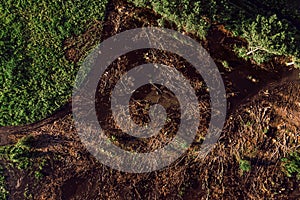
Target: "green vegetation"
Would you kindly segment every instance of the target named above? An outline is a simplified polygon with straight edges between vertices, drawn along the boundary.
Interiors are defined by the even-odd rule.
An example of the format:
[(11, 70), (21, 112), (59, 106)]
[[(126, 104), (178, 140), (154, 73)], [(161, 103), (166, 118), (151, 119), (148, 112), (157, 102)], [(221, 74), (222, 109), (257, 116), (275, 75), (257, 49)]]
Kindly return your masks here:
[[(77, 70), (77, 65), (65, 59), (64, 41), (72, 36), (81, 34), (96, 21), (102, 21), (108, 0), (100, 1), (91, 0), (83, 1), (76, 0), (72, 1), (54, 1), (42, 0), (38, 1), (32, 0), (27, 1), (21, 0), (14, 1), (8, 0), (0, 3), (0, 100), (0, 126), (25, 124), (37, 121), (47, 116), (65, 104), (70, 97), (74, 80)], [(207, 32), (211, 25), (221, 23), (235, 35), (247, 39), (248, 45), (243, 47), (236, 47), (237, 54), (246, 59), (250, 59), (258, 63), (269, 61), (272, 57), (283, 55), (287, 57), (287, 63), (299, 65), (300, 27), (300, 14), (297, 6), (290, 6), (291, 0), (286, 0), (278, 2), (274, 0), (249, 1), (245, 0), (238, 1), (224, 0), (199, 0), (195, 1), (183, 0), (128, 0), (138, 6), (152, 8), (164, 18), (159, 22), (163, 26), (165, 19), (174, 22), (179, 29), (195, 33), (203, 39), (207, 36)]]
[(283, 165), (284, 167), (284, 171), (288, 177), (292, 177), (294, 174), (300, 181), (300, 154), (297, 152), (293, 152), (286, 158), (282, 158)]
[(274, 0), (254, 0), (250, 1), (246, 0), (240, 0), (239, 2), (241, 9), (247, 10), (249, 12), (255, 8), (255, 12), (258, 13), (256, 12), (264, 13), (272, 11), (272, 13), (278, 15), (282, 19), (284, 18), (288, 20), (290, 24), (299, 28), (300, 22), (300, 4), (298, 0), (280, 0), (282, 1)]
[[(30, 143), (31, 137), (25, 137), (21, 139), (14, 145), (1, 146), (0, 149), (0, 158), (6, 160), (7, 160), (11, 163), (12, 167), (16, 167), (19, 169), (26, 169), (31, 165), (30, 158), (31, 154), (30, 153)], [(8, 191), (6, 189), (5, 178), (3, 173), (3, 169), (1, 166), (0, 171), (0, 199), (7, 199), (8, 195)], [(11, 167), (11, 166), (7, 166), (7, 167)]]
[(255, 21), (248, 20), (243, 23), (241, 27), (238, 35), (244, 38), (248, 41), (248, 47), (236, 48), (236, 50), (240, 56), (247, 59), (251, 58), (259, 64), (263, 62), (267, 61), (275, 55), (290, 55), (296, 61), (295, 55), (299, 53), (295, 45), (291, 45), (295, 42), (294, 34), (295, 36), (295, 31), (293, 32), (289, 31), (288, 24), (282, 21), (278, 20), (277, 16), (273, 15), (268, 18), (258, 15)]
[[(45, 176), (42, 172), (44, 168), (47, 164), (48, 159), (46, 157), (40, 156), (38, 152), (34, 151), (32, 146), (33, 138), (31, 135), (21, 138), (16, 144), (12, 145), (0, 146), (0, 158), (8, 164), (5, 167), (6, 169), (11, 170), (16, 168), (19, 170), (24, 170), (28, 171), (30, 176), (34, 176), (38, 180), (42, 179)], [(5, 188), (5, 178), (3, 174), (3, 170), (4, 169), (0, 168), (0, 199), (6, 199), (1, 196), (7, 197), (8, 193)]]
[(35, 171), (35, 173), (34, 174), (36, 179), (41, 179), (45, 176), (39, 171)]
[(32, 146), (31, 144), (33, 141), (33, 137), (29, 135), (22, 138), (15, 144), (13, 145), (0, 146), (0, 158), (4, 159), (8, 161), (13, 164), (13, 167), (15, 167), (21, 170), (29, 169), (34, 166), (38, 168), (38, 170), (34, 172), (38, 174), (39, 174), (43, 168), (46, 164), (47, 160), (44, 158), (39, 156), (38, 154), (39, 153), (34, 151)]
[[(291, 8), (287, 1), (281, 1), (280, 4), (282, 8), (278, 11), (277, 5), (277, 1), (272, 3), (266, 0), (260, 1), (243, 1), (235, 2), (228, 0), (220, 0), (208, 1), (204, 0), (192, 1), (162, 0), (164, 1), (152, 0), (148, 1), (142, 0), (130, 0), (138, 6), (146, 6), (153, 9), (165, 19), (175, 22), (179, 29), (184, 29), (188, 31), (196, 32), (201, 38), (205, 38), (208, 28), (214, 23), (219, 23), (224, 24), (226, 28), (232, 31), (235, 35), (246, 39), (248, 43), (248, 47), (240, 47), (236, 48), (237, 54), (246, 59), (251, 59), (259, 64), (263, 62), (268, 61), (273, 57), (283, 55), (289, 58), (290, 63), (300, 66), (300, 57), (299, 53), (300, 39), (300, 30), (296, 28), (296, 16), (300, 17), (299, 11), (295, 8)], [(291, 10), (293, 14), (286, 12)], [(268, 10), (273, 9), (273, 13)], [(279, 19), (277, 13), (281, 16)], [(286, 18), (281, 17), (286, 15)]]
[(0, 157), (9, 161), (15, 165), (18, 169), (27, 169), (30, 165), (31, 167), (30, 156), (31, 158), (30, 143), (32, 137), (28, 136), (21, 139), (14, 145), (1, 146), (0, 149)]
[(33, 195), (31, 194), (29, 189), (29, 185), (27, 184), (25, 189), (23, 195), (25, 199), (33, 199)]
[(8, 192), (6, 188), (5, 181), (4, 170), (2, 166), (0, 164), (0, 199), (4, 199), (3, 200), (8, 198)]
[(164, 1), (158, 0), (128, 0), (141, 7), (146, 7), (154, 9), (156, 12), (163, 16), (163, 18), (173, 22), (179, 27), (177, 28), (183, 29), (190, 32), (196, 32), (199, 37), (204, 38), (206, 35), (207, 31), (210, 26), (209, 19), (214, 18), (216, 11), (216, 1), (204, 0), (200, 1), (178, 0), (162, 0)]
[(242, 171), (243, 172), (249, 172), (251, 169), (251, 165), (250, 161), (241, 159), (239, 161), (239, 167)]
[(103, 20), (105, 8), (107, 0), (101, 1), (88, 0), (84, 1), (77, 0), (71, 1), (52, 1), (44, 0), (40, 1), (32, 0), (27, 1), (23, 0), (12, 1), (8, 0), (0, 2), (0, 100), (1, 104), (0, 121), (0, 126), (25, 124), (39, 120), (50, 114), (61, 106), (67, 101), (71, 94), (72, 84), (74, 80), (76, 72), (76, 66), (65, 59), (63, 43), (65, 39), (73, 35), (78, 35), (82, 33), (96, 20)]

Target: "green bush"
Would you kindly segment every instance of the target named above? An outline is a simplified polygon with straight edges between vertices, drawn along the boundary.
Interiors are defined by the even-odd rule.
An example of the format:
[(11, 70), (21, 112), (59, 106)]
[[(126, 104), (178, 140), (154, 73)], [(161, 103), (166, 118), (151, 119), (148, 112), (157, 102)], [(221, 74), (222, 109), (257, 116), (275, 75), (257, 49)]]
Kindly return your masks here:
[(289, 56), (295, 59), (294, 62), (297, 61), (295, 56), (298, 56), (298, 50), (296, 45), (294, 35), (295, 37), (296, 30), (292, 31), (287, 22), (282, 21), (278, 20), (277, 16), (273, 15), (267, 18), (258, 14), (255, 21), (249, 20), (244, 21), (240, 28), (237, 35), (242, 37), (246, 39), (248, 43), (247, 48), (237, 48), (236, 50), (240, 56), (246, 58), (246, 59), (251, 58), (259, 64), (263, 62), (267, 61), (274, 56), (279, 55), (284, 55)]
[(76, 68), (74, 64), (67, 61), (64, 57), (63, 43), (65, 39), (73, 35), (78, 35), (84, 31), (92, 24), (94, 20), (102, 20), (104, 15), (105, 7), (107, 0), (101, 1), (88, 0), (84, 1), (76, 0), (69, 0), (65, 1), (61, 0), (54, 1), (46, 0), (8, 0), (0, 2), (0, 103), (0, 126), (25, 124), (39, 120), (50, 114), (64, 104), (71, 95), (71, 91), (76, 72)]

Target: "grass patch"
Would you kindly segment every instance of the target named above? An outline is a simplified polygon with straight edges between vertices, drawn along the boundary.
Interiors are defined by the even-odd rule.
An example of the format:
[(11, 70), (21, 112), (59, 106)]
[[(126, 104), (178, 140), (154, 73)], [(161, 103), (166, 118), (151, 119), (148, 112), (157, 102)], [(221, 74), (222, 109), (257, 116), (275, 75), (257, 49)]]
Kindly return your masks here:
[(48, 1), (44, 0), (40, 1), (30, 0), (29, 1), (19, 0), (15, 1), (9, 0), (0, 2), (0, 100), (1, 104), (0, 121), (0, 126), (24, 124), (34, 122), (43, 118), (50, 114), (64, 104), (70, 96), (73, 82), (75, 78), (76, 71), (76, 66), (72, 63), (68, 62), (64, 57), (63, 41), (67, 38), (73, 35), (78, 35), (82, 33), (96, 20), (103, 20), (107, 0), (98, 1), (92, 0), (81, 1), (77, 0), (73, 1)]

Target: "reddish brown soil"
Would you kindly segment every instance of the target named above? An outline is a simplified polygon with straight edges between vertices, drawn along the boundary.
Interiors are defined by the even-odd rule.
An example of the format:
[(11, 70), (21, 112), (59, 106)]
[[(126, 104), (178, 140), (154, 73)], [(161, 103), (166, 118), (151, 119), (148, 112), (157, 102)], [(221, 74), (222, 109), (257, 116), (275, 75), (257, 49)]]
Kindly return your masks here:
[[(35, 124), (21, 127), (6, 127), (0, 128), (0, 141), (1, 145), (12, 143), (26, 135), (33, 135), (32, 147), (33, 163), (43, 159), (47, 161), (42, 170), (44, 177), (39, 180), (35, 178), (33, 172), (39, 167), (35, 165), (29, 170), (20, 170), (8, 165), (6, 160), (1, 160), (1, 164), (6, 166), (5, 170), (11, 199), (25, 199), (24, 194), (35, 199), (152, 199), (300, 199), (299, 182), (295, 177), (288, 178), (283, 171), (283, 167), (280, 159), (287, 156), (289, 152), (299, 151), (300, 131), (300, 83), (298, 75), (299, 71), (289, 69), (282, 64), (283, 58), (276, 58), (272, 61), (259, 66), (239, 58), (233, 52), (233, 45), (247, 45), (242, 39), (236, 38), (221, 25), (213, 25), (205, 41), (201, 41), (193, 34), (185, 33), (199, 41), (215, 60), (224, 80), (227, 94), (229, 111), (224, 129), (219, 142), (213, 150), (204, 160), (197, 157), (197, 148), (199, 148), (199, 135), (187, 153), (170, 166), (162, 170), (143, 174), (132, 174), (117, 171), (103, 165), (92, 156), (88, 152), (81, 142), (73, 124), (70, 104), (49, 118)], [(145, 26), (157, 26), (157, 20), (161, 17), (149, 9), (137, 8), (122, 1), (114, 1), (109, 6), (108, 13), (102, 29), (98, 22), (81, 36), (75, 36), (66, 40), (66, 58), (76, 63), (97, 42), (128, 29)], [(148, 62), (157, 62), (172, 66), (179, 70), (178, 66), (183, 63), (188, 64), (181, 58), (168, 52), (145, 50), (125, 55), (110, 66), (109, 73), (120, 75), (131, 67)], [(193, 85), (199, 98), (203, 102), (203, 109), (207, 109), (209, 104), (201, 76), (193, 72), (193, 68), (188, 68), (183, 74), (193, 80)], [(138, 123), (146, 123), (148, 119), (144, 106), (132, 105), (132, 114)], [(137, 142), (130, 143), (127, 136), (121, 133), (116, 135), (118, 145), (132, 149), (137, 149)], [(98, 107), (98, 115), (100, 122), (106, 122), (112, 119), (107, 114), (110, 110), (105, 107)], [(152, 138), (146, 142), (139, 141), (138, 145), (142, 145), (145, 151), (157, 146), (156, 139)], [(136, 94), (136, 99), (147, 99), (149, 104), (156, 103), (154, 96), (143, 93)], [(242, 171), (239, 167), (239, 160), (247, 160), (252, 164), (249, 172)], [(117, 81), (117, 76), (110, 75), (106, 81), (111, 89)], [(167, 97), (172, 100), (158, 102), (167, 107), (176, 103), (176, 99)], [(104, 93), (96, 98), (102, 102), (107, 102), (106, 96), (111, 92)], [(221, 64), (226, 59), (231, 69), (226, 68)], [(172, 23), (168, 23), (166, 28), (177, 29)], [(168, 92), (163, 92), (159, 98), (163, 99)], [(145, 87), (143, 91), (151, 91), (151, 86)], [(140, 110), (144, 111), (145, 118), (141, 118)], [(147, 59), (143, 56), (146, 52), (150, 55)], [(257, 81), (249, 80), (249, 76), (254, 77)], [(117, 67), (118, 71), (110, 70)], [(110, 135), (117, 134), (111, 131)], [(208, 114), (205, 119), (210, 119)]]

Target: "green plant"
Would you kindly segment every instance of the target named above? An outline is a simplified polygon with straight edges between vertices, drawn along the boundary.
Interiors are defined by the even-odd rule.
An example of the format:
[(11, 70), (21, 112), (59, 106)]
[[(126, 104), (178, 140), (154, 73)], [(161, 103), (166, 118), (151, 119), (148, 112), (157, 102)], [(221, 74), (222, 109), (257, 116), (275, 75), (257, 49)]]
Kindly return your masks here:
[(261, 15), (257, 15), (255, 21), (250, 20), (246, 20), (241, 24), (239, 35), (247, 40), (249, 46), (241, 48), (237, 48), (235, 49), (239, 56), (247, 59), (251, 58), (259, 64), (266, 61), (270, 60), (274, 56), (284, 55), (289, 56), (296, 62), (298, 54), (299, 54), (297, 45), (295, 41), (295, 31), (290, 27), (286, 21), (282, 21), (278, 19), (276, 15), (274, 15), (267, 17)]
[(31, 154), (30, 150), (31, 148), (30, 143), (32, 139), (31, 135), (26, 137), (24, 137), (21, 139), (14, 145), (1, 146), (0, 149), (0, 157), (6, 159), (11, 162), (19, 169), (24, 169), (28, 168), (31, 164), (30, 160)]
[[(162, 26), (165, 19), (175, 22), (178, 27), (187, 31), (196, 32), (204, 40), (211, 23), (222, 23), (237, 36), (245, 38), (248, 43), (248, 47), (236, 47), (235, 50), (239, 56), (248, 59), (252, 59), (259, 64), (266, 61), (275, 56), (282, 55), (289, 57), (292, 61), (287, 63), (288, 65), (293, 64), (300, 66), (299, 46), (300, 42), (299, 30), (296, 29), (293, 22), (298, 19), (293, 16), (300, 16), (298, 10), (294, 8), (290, 8), (285, 0), (279, 3), (281, 9), (276, 8), (278, 3), (271, 3), (267, 0), (250, 2), (243, 0), (236, 2), (225, 0), (220, 0), (208, 1), (204, 0), (192, 1), (185, 0), (181, 1), (177, 0), (162, 0), (164, 1), (152, 0), (148, 1), (142, 0), (130, 0), (137, 5), (143, 7), (148, 7), (152, 8), (157, 12), (162, 15), (163, 19), (159, 21)], [(269, 7), (273, 8), (274, 12), (288, 17), (279, 19), (276, 14), (270, 15)], [(295, 15), (285, 11), (290, 9)]]
[[(262, 9), (268, 10), (272, 10), (273, 13), (277, 13), (282, 19), (283, 17), (288, 20), (290, 24), (295, 24), (295, 25), (299, 24), (300, 20), (300, 14), (299, 10), (300, 8), (299, 1), (291, 0), (280, 0), (282, 1), (274, 0), (254, 0), (250, 2), (253, 4), (254, 4)], [(248, 4), (249, 4), (249, 1), (245, 0), (241, 0)]]
[(46, 158), (42, 157), (38, 158), (37, 158), (35, 162), (36, 165), (38, 169), (35, 172), (34, 170), (34, 174), (35, 178), (39, 180), (43, 178), (44, 176), (43, 172), (42, 171), (47, 164), (47, 160), (48, 161)]
[(29, 135), (22, 138), (15, 144), (13, 145), (1, 146), (0, 149), (0, 157), (12, 163), (14, 167), (16, 167), (21, 170), (31, 169), (30, 170), (37, 168), (37, 170), (33, 170), (32, 172), (34, 172), (35, 176), (37, 176), (41, 178), (43, 174), (41, 172), (43, 169), (47, 164), (48, 159), (45, 157), (39, 157), (37, 152), (33, 150), (31, 145), (33, 140), (33, 136)]
[(232, 69), (229, 64), (226, 60), (221, 61), (222, 64), (225, 69), (230, 72), (231, 70), (232, 72)]
[(9, 193), (6, 188), (6, 183), (4, 174), (4, 170), (2, 166), (0, 164), (0, 199), (3, 199), (4, 200), (8, 198), (8, 195)]
[[(43, 0), (39, 1), (31, 0), (27, 1), (21, 0), (14, 1), (8, 0), (0, 2), (0, 110), (0, 126), (25, 124), (37, 121), (52, 113), (68, 101), (70, 96), (78, 65), (66, 60), (64, 43), (66, 39), (81, 34), (95, 22), (102, 21), (104, 17), (105, 9), (108, 0), (99, 1), (91, 0), (81, 1), (77, 0), (55, 1)], [(221, 23), (235, 35), (247, 39), (248, 47), (236, 48), (236, 52), (241, 56), (247, 59), (251, 58), (258, 63), (264, 62), (277, 55), (284, 55), (291, 58), (291, 63), (300, 64), (299, 55), (300, 37), (299, 30), (295, 29), (295, 24), (300, 23), (299, 19), (300, 13), (296, 7), (290, 8), (286, 0), (278, 2), (274, 0), (251, 1), (243, 0), (239, 1), (219, 0), (199, 0), (195, 1), (183, 0), (128, 0), (138, 6), (152, 8), (164, 18), (159, 21), (162, 26), (166, 20), (172, 21), (181, 29), (195, 33), (204, 40), (208, 30), (213, 23)], [(270, 15), (268, 9), (260, 9), (264, 6), (272, 8), (276, 14), (287, 16), (279, 18), (275, 15)]]
[(43, 172), (37, 171), (35, 171), (34, 174), (35, 178), (39, 180), (43, 178), (45, 176), (41, 173)]
[(241, 159), (239, 161), (239, 167), (242, 171), (243, 172), (249, 172), (251, 169), (251, 165), (250, 161)]
[(0, 126), (24, 124), (34, 122), (43, 118), (52, 113), (66, 103), (71, 94), (73, 82), (75, 78), (77, 67), (74, 63), (67, 61), (65, 57), (64, 42), (68, 37), (81, 34), (97, 20), (103, 20), (107, 0), (98, 1), (92, 0), (81, 1), (79, 0), (53, 1), (43, 0), (39, 1), (33, 0), (15, 0), (17, 1), (8, 0), (0, 2), (0, 111)]
[(183, 29), (187, 31), (194, 32), (201, 38), (205, 38), (207, 31), (210, 26), (209, 20), (214, 20), (217, 12), (216, 7), (216, 0), (211, 1), (205, 0), (200, 1), (178, 0), (162, 0), (164, 1), (156, 0), (152, 0), (148, 1), (144, 0), (129, 0), (136, 5), (142, 7), (148, 7), (153, 9), (163, 17), (159, 24), (163, 25), (164, 19), (172, 21), (177, 25), (179, 29)]
[[(28, 137), (24, 137), (21, 139), (14, 145), (1, 146), (0, 149), (0, 158), (8, 160), (10, 162), (19, 169), (27, 169), (30, 165), (31, 167), (30, 156), (31, 156), (30, 149), (30, 144), (32, 137), (30, 136), (26, 136)], [(8, 195), (8, 192), (5, 187), (5, 179), (2, 166), (0, 166), (0, 199), (7, 199)]]
[[(0, 158), (7, 161), (6, 167), (9, 169), (12, 168), (16, 168), (20, 170), (26, 170), (30, 176), (34, 176), (37, 180), (41, 180), (45, 175), (41, 172), (47, 164), (48, 160), (46, 157), (40, 157), (38, 153), (33, 150), (32, 144), (33, 140), (33, 136), (29, 135), (19, 139), (17, 143), (13, 145), (0, 146)], [(3, 169), (0, 165), (0, 199), (7, 199), (8, 193), (5, 187), (5, 178), (3, 174)], [(23, 196), (27, 199), (31, 199), (33, 195), (29, 193), (29, 188), (26, 188)]]
[(31, 194), (29, 189), (29, 185), (27, 184), (24, 192), (23, 195), (25, 199), (33, 199), (33, 195)]
[(300, 179), (300, 154), (297, 152), (292, 152), (288, 157), (284, 158), (281, 159), (283, 166), (283, 170), (286, 174), (288, 177), (292, 177), (294, 175), (298, 178), (296, 179)]
[(186, 191), (186, 187), (184, 186), (180, 188), (178, 194), (179, 196), (183, 197)]

